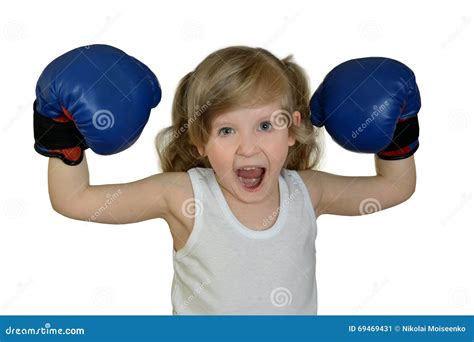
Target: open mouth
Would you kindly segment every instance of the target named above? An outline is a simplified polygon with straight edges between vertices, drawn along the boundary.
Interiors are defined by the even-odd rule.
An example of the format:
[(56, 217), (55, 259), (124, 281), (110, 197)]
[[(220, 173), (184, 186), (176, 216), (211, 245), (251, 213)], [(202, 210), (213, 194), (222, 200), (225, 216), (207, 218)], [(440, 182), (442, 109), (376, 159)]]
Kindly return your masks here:
[(260, 190), (263, 183), (264, 177), (266, 172), (266, 168), (260, 167), (246, 167), (248, 168), (237, 169), (236, 174), (239, 182), (246, 191), (254, 192)]

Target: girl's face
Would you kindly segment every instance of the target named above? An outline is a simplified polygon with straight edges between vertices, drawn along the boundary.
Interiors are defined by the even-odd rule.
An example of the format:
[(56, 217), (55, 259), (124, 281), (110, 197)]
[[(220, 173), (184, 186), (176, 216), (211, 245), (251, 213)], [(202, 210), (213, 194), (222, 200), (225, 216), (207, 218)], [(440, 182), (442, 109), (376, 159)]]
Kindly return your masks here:
[[(289, 125), (300, 125), (300, 112), (295, 112), (291, 114), (281, 109), (278, 101), (260, 107), (252, 108), (244, 108), (226, 112), (216, 117), (212, 122), (210, 139), (204, 147), (197, 147), (201, 156), (207, 156), (216, 174), (216, 178), (223, 190), (242, 202), (249, 203), (254, 203), (262, 201), (276, 192), (278, 193), (278, 178), (287, 156), (289, 147), (295, 144), (295, 139), (289, 135)], [(265, 169), (263, 175), (257, 178), (257, 184), (249, 184), (249, 180), (245, 181), (238, 175), (243, 176), (238, 170), (242, 168), (254, 166)], [(252, 177), (259, 174), (258, 170)]]

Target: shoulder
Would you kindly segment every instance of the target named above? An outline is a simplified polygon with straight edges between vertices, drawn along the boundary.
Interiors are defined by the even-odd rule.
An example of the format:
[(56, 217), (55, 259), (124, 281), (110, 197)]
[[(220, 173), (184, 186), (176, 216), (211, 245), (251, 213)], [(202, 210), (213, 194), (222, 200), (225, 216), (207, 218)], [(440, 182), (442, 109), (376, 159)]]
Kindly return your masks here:
[(159, 174), (163, 179), (163, 182), (170, 186), (170, 187), (177, 188), (181, 188), (191, 184), (190, 178), (188, 173), (186, 172), (166, 172)]
[(185, 244), (192, 231), (194, 225), (195, 197), (189, 172), (168, 172), (163, 174), (163, 181), (166, 185), (165, 195), (167, 204), (167, 214), (163, 218), (167, 221), (173, 240), (175, 250), (179, 250), (184, 247)]
[(192, 194), (192, 185), (190, 177), (187, 172), (166, 172), (160, 174), (161, 180), (161, 184), (164, 188), (165, 195), (168, 200), (171, 200), (177, 196), (177, 195), (184, 194), (191, 192)]
[(162, 180), (163, 189), (167, 204), (169, 214), (176, 218), (181, 216), (182, 210), (183, 205), (194, 199), (194, 195), (190, 175), (186, 172), (167, 172), (161, 174), (163, 179)]
[(313, 206), (313, 210), (314, 208), (318, 217), (319, 215), (319, 210), (318, 210), (322, 194), (322, 184), (321, 180), (322, 174), (320, 171), (314, 170), (299, 170), (295, 172), (300, 176), (300, 177), (306, 187), (311, 199)]

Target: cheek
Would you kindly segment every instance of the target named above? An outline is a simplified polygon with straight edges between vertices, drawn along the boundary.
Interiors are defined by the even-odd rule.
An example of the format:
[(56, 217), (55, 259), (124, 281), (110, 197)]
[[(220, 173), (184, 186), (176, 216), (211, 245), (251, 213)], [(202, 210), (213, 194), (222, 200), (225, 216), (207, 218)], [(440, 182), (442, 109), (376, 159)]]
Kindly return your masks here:
[(213, 147), (208, 150), (208, 157), (210, 162), (216, 170), (217, 169), (224, 169), (229, 167), (229, 162), (231, 166), (233, 162), (232, 160), (233, 156), (230, 148), (225, 146), (221, 145), (214, 144)]
[(287, 139), (280, 139), (276, 140), (270, 141), (265, 145), (265, 150), (266, 150), (270, 158), (274, 161), (282, 164), (286, 159), (288, 152), (289, 146), (288, 148), (288, 143)]
[(288, 131), (286, 130), (282, 131), (278, 132), (280, 133), (274, 135), (272, 138), (273, 145), (280, 150), (286, 150), (288, 147), (289, 140)]

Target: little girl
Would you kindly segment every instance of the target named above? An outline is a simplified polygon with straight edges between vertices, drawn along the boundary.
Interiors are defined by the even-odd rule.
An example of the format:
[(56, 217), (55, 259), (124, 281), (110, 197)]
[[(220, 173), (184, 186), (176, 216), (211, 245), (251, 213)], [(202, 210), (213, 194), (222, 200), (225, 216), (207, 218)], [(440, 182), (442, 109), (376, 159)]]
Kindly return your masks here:
[[(359, 207), (365, 199), (376, 199), (379, 210), (399, 204), (409, 198), (414, 191), (415, 173), (413, 156), (394, 162), (375, 158), (377, 175), (368, 177), (347, 177), (316, 171), (320, 159), (319, 130), (311, 124), (309, 108), (309, 88), (307, 78), (302, 68), (292, 61), (292, 56), (280, 60), (265, 49), (236, 46), (214, 51), (180, 81), (173, 103), (171, 126), (158, 133), (156, 143), (163, 172), (135, 182), (124, 184), (90, 185), (86, 157), (75, 167), (67, 166), (56, 158), (49, 158), (49, 189), (52, 206), (58, 212), (70, 218), (116, 224), (136, 222), (161, 217), (168, 223), (174, 242), (173, 256), (174, 276), (172, 288), (173, 314), (274, 315), (315, 315), (317, 311), (317, 289), (315, 275), (315, 241), (317, 230), (316, 219), (320, 214), (360, 215), (366, 213)], [(111, 193), (120, 193), (99, 216), (94, 214)]]

